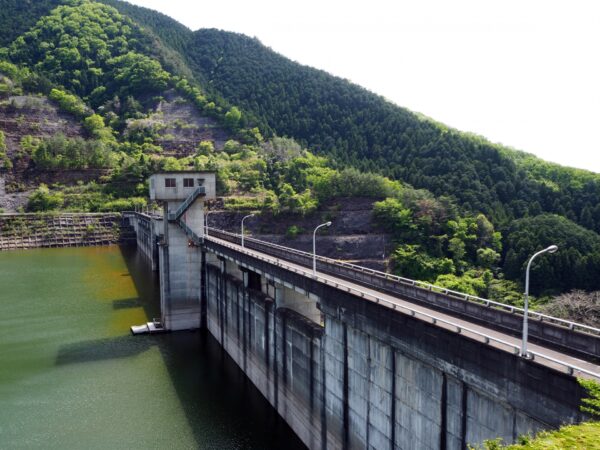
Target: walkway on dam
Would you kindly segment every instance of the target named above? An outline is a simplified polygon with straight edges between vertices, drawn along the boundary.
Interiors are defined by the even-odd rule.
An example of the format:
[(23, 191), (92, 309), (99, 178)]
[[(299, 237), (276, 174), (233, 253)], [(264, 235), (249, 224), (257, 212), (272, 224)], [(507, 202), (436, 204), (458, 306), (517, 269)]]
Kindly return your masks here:
[[(474, 322), (424, 306), (402, 298), (378, 291), (350, 281), (320, 272), (315, 276), (310, 268), (279, 258), (212, 236), (204, 236), (205, 240), (228, 248), (236, 252), (242, 253), (341, 290), (363, 298), (367, 301), (373, 302), (432, 324), (507, 352), (514, 354), (519, 354), (521, 343), (521, 338), (486, 327)], [(529, 342), (528, 349), (534, 362), (567, 373), (580, 377), (600, 379), (600, 366), (546, 346)]]

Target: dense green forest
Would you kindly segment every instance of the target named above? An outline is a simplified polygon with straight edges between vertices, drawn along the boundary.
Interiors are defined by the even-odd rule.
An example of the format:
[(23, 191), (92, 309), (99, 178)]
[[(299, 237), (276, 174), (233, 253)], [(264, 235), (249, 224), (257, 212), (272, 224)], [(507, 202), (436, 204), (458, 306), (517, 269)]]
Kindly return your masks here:
[[(43, 95), (82, 124), (85, 137), (22, 138), (18, 153), (9, 157), (0, 132), (0, 160), (5, 171), (28, 163), (33, 170), (102, 170), (104, 174), (98, 180), (73, 186), (40, 186), (31, 198), (29, 210), (59, 209), (97, 211), (134, 208), (145, 203), (146, 179), (154, 171), (192, 169), (217, 171), (219, 193), (233, 196), (229, 207), (260, 209), (269, 214), (311, 214), (323, 201), (344, 195), (375, 198), (375, 219), (394, 237), (397, 247), (390, 258), (397, 273), (462, 291), (519, 304), (523, 269), (529, 254), (554, 242), (562, 251), (534, 265), (532, 292), (552, 294), (575, 289), (600, 290), (600, 176), (586, 171), (565, 168), (452, 129), (397, 106), (360, 87), (320, 71), (294, 63), (246, 36), (214, 30), (192, 31), (161, 14), (114, 0), (58, 0), (33, 2), (8, 2), (0, 15), (0, 75), (0, 107), (11, 109), (10, 96), (22, 94)], [(212, 141), (204, 141), (179, 157), (164, 155), (154, 109), (168, 93), (175, 93), (226, 130), (230, 139), (217, 151)]]
[(192, 36), (192, 32), (188, 28), (171, 18), (161, 13), (145, 8), (136, 6), (129, 3), (118, 0), (101, 0), (102, 3), (109, 5), (117, 9), (118, 11), (134, 20), (136, 23), (150, 31), (158, 37), (159, 37), (162, 43), (175, 50), (185, 53)]
[[(260, 127), (263, 135), (289, 136), (318, 153), (329, 156), (336, 164), (376, 172), (429, 190), (435, 194), (454, 197), (459, 204), (469, 210), (486, 214), (499, 226), (503, 226), (513, 219), (548, 212), (562, 215), (590, 229), (600, 232), (600, 177), (586, 172), (569, 169), (493, 144), (480, 137), (459, 132), (397, 106), (362, 88), (318, 70), (297, 64), (265, 47), (257, 40), (242, 35), (214, 30), (201, 30), (193, 32), (162, 14), (115, 0), (103, 0), (134, 20), (145, 29), (146, 43), (161, 48), (158, 59), (172, 72), (200, 82), (215, 100), (239, 106), (248, 121)], [(56, 1), (41, 1), (31, 15), (43, 13), (42, 4), (53, 5)], [(7, 18), (20, 10), (16, 3), (6, 8)]]
[(505, 225), (512, 219), (547, 212), (559, 214), (596, 231), (600, 231), (600, 176), (583, 171), (567, 169), (491, 143), (483, 138), (457, 131), (401, 108), (362, 88), (318, 70), (297, 64), (265, 47), (257, 40), (242, 35), (214, 30), (198, 30), (188, 52), (195, 70), (201, 73), (222, 96), (254, 115), (267, 132), (291, 136), (340, 164), (377, 172), (431, 191), (437, 195), (450, 195), (468, 210), (485, 212), (497, 225)]
[(61, 0), (3, 0), (0, 12), (0, 46), (6, 46), (36, 23), (39, 18), (47, 14), (54, 8), (62, 3)]

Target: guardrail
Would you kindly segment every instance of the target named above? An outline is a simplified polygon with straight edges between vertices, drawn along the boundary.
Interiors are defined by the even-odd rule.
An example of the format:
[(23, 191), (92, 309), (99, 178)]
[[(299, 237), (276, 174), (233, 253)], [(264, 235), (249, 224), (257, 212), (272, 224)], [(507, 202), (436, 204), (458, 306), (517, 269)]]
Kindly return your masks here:
[[(321, 267), (324, 272), (331, 272), (343, 276), (339, 271), (327, 270), (333, 267), (340, 267), (351, 270), (355, 274), (367, 274), (377, 279), (366, 280), (359, 276), (355, 280), (369, 282), (374, 286), (382, 284), (375, 282), (391, 281), (398, 284), (416, 288), (428, 292), (433, 292), (445, 295), (455, 299), (506, 312), (512, 314), (524, 314), (524, 309), (492, 300), (470, 295), (427, 283), (406, 278), (349, 263), (317, 255), (317, 263), (321, 263)], [(313, 254), (249, 237), (244, 237), (245, 245), (249, 247), (269, 253), (269, 248), (285, 259), (290, 259), (290, 255), (295, 255), (305, 260), (304, 265), (312, 265)], [(570, 330), (585, 333), (600, 338), (600, 329), (575, 322), (550, 316), (537, 312), (529, 310), (527, 316), (535, 321), (549, 323)], [(240, 235), (225, 231), (212, 228), (208, 228), (209, 235), (214, 235), (236, 243), (240, 241)], [(389, 290), (389, 284), (379, 286)], [(296, 258), (295, 262), (299, 262)]]
[(175, 212), (176, 213), (169, 213), (168, 218), (169, 221), (176, 221), (180, 219), (180, 218), (194, 202), (199, 196), (206, 196), (206, 191), (204, 186), (200, 186), (195, 189), (183, 202)]
[[(225, 242), (221, 239), (217, 244), (245, 254), (250, 256), (323, 283), (348, 292), (379, 304), (384, 304), (395, 310), (401, 310), (413, 317), (437, 325), (444, 325), (445, 329), (462, 335), (474, 337), (479, 341), (487, 345), (494, 344), (516, 355), (520, 353), (520, 346), (446, 319), (442, 319), (409, 306), (399, 304), (387, 299), (342, 283), (334, 282), (317, 274), (313, 275), (312, 270), (307, 270), (289, 265), (280, 260), (272, 261), (273, 255), (264, 256), (250, 253), (251, 248), (240, 248), (236, 243)], [(529, 351), (530, 360), (536, 360), (549, 367), (562, 369), (562, 371), (570, 375), (583, 374), (600, 380), (600, 373), (595, 372), (567, 362), (562, 361), (535, 351)], [(214, 230), (213, 237), (217, 234), (220, 230)], [(232, 236), (239, 236), (232, 233), (224, 232)], [(278, 247), (294, 250), (282, 246)], [(253, 239), (253, 241), (264, 242)]]
[(182, 220), (178, 220), (178, 224), (184, 231), (190, 240), (196, 245), (200, 245), (203, 241), (203, 239), (199, 236)]
[[(278, 259), (273, 262), (272, 257), (279, 258), (311, 267), (313, 258), (313, 254), (249, 237), (243, 238), (248, 249), (240, 248), (238, 244), (241, 240), (240, 235), (212, 228), (206, 227), (207, 237), (215, 236), (221, 240), (218, 244), (278, 266), (328, 285), (332, 285), (338, 289), (342, 288), (348, 292), (397, 310), (403, 310), (410, 315), (433, 324), (442, 324), (445, 328), (458, 334), (471, 335), (487, 345), (493, 344), (503, 347), (514, 354), (520, 353), (520, 346), (448, 320), (439, 318), (409, 306), (399, 304), (374, 294), (313, 274), (311, 270), (291, 266)], [(356, 274), (367, 274), (381, 281), (391, 281), (400, 285), (408, 286), (427, 292), (434, 292), (464, 301), (511, 313), (524, 313), (524, 309), (486, 299), (454, 291), (441, 287), (393, 275), (326, 257), (316, 256), (317, 261), (324, 273), (332, 272), (331, 268), (343, 268), (352, 272), (354, 280), (362, 280)], [(572, 331), (575, 330), (596, 337), (600, 335), (600, 329), (531, 311), (528, 316)], [(532, 359), (545, 362), (547, 366), (561, 368), (570, 375), (578, 373), (593, 377), (600, 380), (600, 374), (534, 351), (528, 352)], [(178, 220), (179, 225), (195, 244), (200, 244), (205, 240), (188, 227), (183, 220)], [(250, 254), (250, 250), (257, 250), (269, 256)], [(145, 218), (152, 219), (149, 215), (142, 214)], [(333, 269), (334, 274), (339, 274)]]

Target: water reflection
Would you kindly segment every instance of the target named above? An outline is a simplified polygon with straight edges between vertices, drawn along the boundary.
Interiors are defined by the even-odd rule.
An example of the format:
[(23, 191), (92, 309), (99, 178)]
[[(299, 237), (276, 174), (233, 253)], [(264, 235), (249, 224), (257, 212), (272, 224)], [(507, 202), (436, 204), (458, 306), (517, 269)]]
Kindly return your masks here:
[[(215, 448), (248, 448), (305, 449), (302, 443), (209, 333), (203, 332), (181, 332), (154, 336), (138, 336), (151, 345), (158, 345), (175, 388), (199, 446)], [(148, 317), (159, 316), (158, 279), (150, 270), (142, 254), (122, 246), (121, 251)]]
[(55, 249), (0, 254), (0, 422), (0, 447), (54, 449), (87, 448), (110, 449), (160, 448), (255, 449), (304, 448), (299, 440), (213, 339), (203, 332), (188, 332), (149, 336), (130, 336), (128, 326), (159, 316), (157, 281), (140, 254), (131, 248)]

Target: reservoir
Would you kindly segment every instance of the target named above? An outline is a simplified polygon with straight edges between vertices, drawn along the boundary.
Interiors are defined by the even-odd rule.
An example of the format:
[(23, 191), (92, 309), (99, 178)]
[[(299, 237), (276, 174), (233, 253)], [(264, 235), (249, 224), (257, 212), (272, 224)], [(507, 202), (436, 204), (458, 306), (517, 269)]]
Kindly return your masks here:
[(157, 281), (141, 256), (134, 248), (112, 247), (51, 249), (0, 252), (0, 449), (195, 449), (249, 449), (304, 448), (297, 437), (210, 336), (200, 332), (186, 332), (149, 336), (130, 336), (129, 327), (160, 316)]

